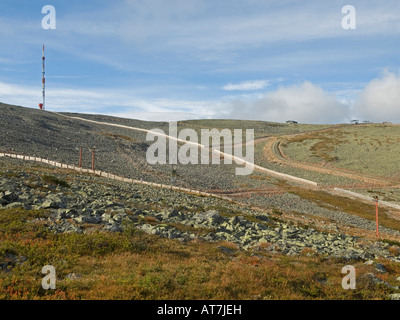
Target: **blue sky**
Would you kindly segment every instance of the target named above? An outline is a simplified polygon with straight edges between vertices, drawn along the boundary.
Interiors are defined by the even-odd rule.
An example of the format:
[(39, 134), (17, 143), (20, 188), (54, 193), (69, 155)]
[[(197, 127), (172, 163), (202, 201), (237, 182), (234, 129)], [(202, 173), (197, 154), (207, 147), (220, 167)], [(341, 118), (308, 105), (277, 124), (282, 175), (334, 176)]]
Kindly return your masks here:
[[(363, 1), (269, 0), (164, 0), (64, 1), (9, 0), (0, 2), (0, 101), (35, 108), (41, 100), (41, 46), (46, 45), (46, 76), (47, 110), (58, 111), (100, 113), (146, 120), (176, 120), (206, 118), (227, 118), (275, 121), (295, 120), (305, 123), (340, 123), (356, 119), (378, 122), (385, 121), (400, 122), (400, 85), (399, 66), (400, 4), (398, 0)], [(51, 4), (56, 10), (56, 30), (42, 29), (42, 8)], [(356, 10), (356, 29), (346, 31), (342, 27), (344, 5), (352, 5)]]

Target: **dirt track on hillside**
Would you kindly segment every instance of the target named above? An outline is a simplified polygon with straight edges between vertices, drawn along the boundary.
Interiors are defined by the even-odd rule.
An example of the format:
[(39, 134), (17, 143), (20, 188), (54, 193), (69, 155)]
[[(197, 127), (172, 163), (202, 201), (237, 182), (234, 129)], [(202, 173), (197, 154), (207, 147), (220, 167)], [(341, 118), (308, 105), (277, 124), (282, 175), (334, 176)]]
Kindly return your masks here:
[[(368, 187), (383, 187), (393, 185), (394, 182), (388, 180), (388, 178), (368, 175), (353, 171), (335, 167), (331, 165), (316, 164), (300, 162), (291, 159), (281, 150), (280, 143), (282, 138), (291, 138), (300, 134), (295, 134), (293, 135), (288, 135), (277, 137), (270, 137), (266, 139), (267, 141), (263, 150), (265, 158), (270, 162), (276, 163), (284, 165), (317, 172), (327, 174), (345, 177), (361, 181), (364, 184), (368, 184)], [(326, 131), (326, 129), (320, 131)]]

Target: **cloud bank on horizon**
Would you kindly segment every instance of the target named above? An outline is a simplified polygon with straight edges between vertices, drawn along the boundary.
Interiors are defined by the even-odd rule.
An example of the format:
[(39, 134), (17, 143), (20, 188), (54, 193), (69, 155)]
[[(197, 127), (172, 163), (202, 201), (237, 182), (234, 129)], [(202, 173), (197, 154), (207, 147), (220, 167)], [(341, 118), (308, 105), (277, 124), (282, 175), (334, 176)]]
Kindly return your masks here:
[(260, 98), (253, 101), (249, 101), (239, 100), (232, 102), (230, 115), (237, 119), (267, 119), (280, 122), (284, 119), (295, 119), (303, 123), (322, 123), (321, 118), (326, 123), (339, 123), (346, 122), (356, 119), (363, 119), (367, 121), (378, 122), (400, 122), (400, 76), (390, 72), (386, 71), (381, 77), (373, 80), (358, 94), (352, 102), (346, 101), (340, 101), (335, 94), (325, 92), (322, 88), (307, 81), (299, 85), (295, 85), (288, 87), (280, 87), (275, 91), (266, 93)]
[(72, 0), (67, 3), (60, 0), (50, 1), (57, 13), (57, 27), (53, 30), (43, 30), (41, 6), (28, 0), (0, 2), (0, 40), (3, 49), (0, 53), (0, 101), (35, 108), (41, 99), (41, 46), (46, 45), (47, 106), (49, 110), (75, 112), (99, 113), (148, 120), (167, 121), (206, 118), (227, 118), (274, 121), (295, 120), (304, 123), (341, 123), (356, 119), (377, 122), (400, 122), (400, 60), (398, 38), (400, 31), (400, 3), (396, 0), (354, 0), (351, 4), (356, 10), (356, 29), (346, 30), (342, 28), (342, 8), (349, 3), (340, 0), (327, 2), (311, 0), (306, 3), (292, 0), (279, 1), (251, 0), (228, 1), (194, 0), (120, 0), (116, 1), (104, 0), (88, 3)]

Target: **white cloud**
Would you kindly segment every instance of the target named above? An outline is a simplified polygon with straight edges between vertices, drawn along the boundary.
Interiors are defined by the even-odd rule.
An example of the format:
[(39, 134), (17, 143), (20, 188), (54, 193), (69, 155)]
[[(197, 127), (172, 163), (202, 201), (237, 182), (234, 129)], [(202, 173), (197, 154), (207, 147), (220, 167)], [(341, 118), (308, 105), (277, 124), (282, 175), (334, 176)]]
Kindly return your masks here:
[(355, 103), (353, 112), (356, 117), (375, 122), (381, 122), (385, 121), (396, 122), (400, 122), (400, 75), (385, 71), (380, 78), (372, 80), (364, 89), (360, 94)]
[(107, 113), (107, 115), (124, 118), (134, 119), (138, 119), (146, 121), (161, 121), (159, 122), (171, 121), (190, 120), (199, 119), (197, 114), (186, 112), (131, 112), (127, 112)]
[(275, 91), (266, 93), (262, 98), (252, 101), (247, 101), (239, 100), (231, 103), (231, 117), (242, 119), (249, 119), (282, 122), (289, 120), (295, 120), (304, 123), (340, 123), (347, 121), (348, 107), (338, 101), (334, 95), (327, 94), (319, 87), (309, 82), (305, 82), (300, 85), (296, 85), (289, 87), (281, 87)]
[[(88, 89), (61, 88), (48, 90), (46, 97), (46, 109), (50, 111), (63, 112), (96, 113), (133, 118), (144, 120), (165, 121), (210, 118), (217, 118), (221, 111), (224, 107), (224, 103), (217, 101), (201, 101), (170, 99), (145, 98), (138, 96), (130, 90), (118, 89), (106, 89), (102, 88)], [(38, 103), (42, 101), (42, 90), (41, 86), (36, 87), (32, 86), (23, 86), (0, 82), (0, 102), (34, 108), (38, 108)]]
[[(48, 110), (56, 111), (88, 113), (98, 113), (145, 120), (164, 121), (195, 119), (218, 119), (227, 118), (284, 122), (288, 120), (295, 120), (301, 123), (340, 123), (347, 122), (353, 118), (378, 122), (389, 121), (395, 123), (400, 121), (400, 75), (386, 71), (378, 78), (371, 81), (362, 88), (361, 84), (352, 87), (350, 82), (346, 87), (350, 90), (351, 95), (346, 91), (338, 96), (325, 91), (320, 87), (308, 81), (292, 86), (282, 86), (275, 90), (263, 94), (259, 92), (233, 95), (213, 100), (191, 100), (164, 98), (153, 98), (143, 97), (127, 89), (104, 89), (99, 88), (85, 89), (63, 88), (49, 90), (46, 101)], [(0, 82), (0, 102), (36, 108), (41, 99), (41, 86), (23, 86), (4, 82)], [(247, 82), (239, 84), (232, 84), (238, 88), (255, 88)], [(348, 97), (356, 96), (355, 91), (359, 94), (353, 99)], [(336, 88), (335, 93), (342, 92)]]
[(0, 97), (1, 99), (6, 98), (6, 99), (11, 98), (17, 98), (19, 97), (23, 99), (26, 97), (31, 97), (37, 94), (38, 92), (40, 97), (41, 96), (41, 87), (39, 87), (40, 91), (36, 91), (34, 88), (30, 87), (16, 85), (3, 82), (0, 82)]
[[(178, 0), (165, 1), (161, 0), (149, 0), (143, 1), (125, 0), (96, 10), (95, 15), (91, 12), (75, 12), (64, 15), (60, 20), (60, 32), (71, 41), (78, 35), (110, 41), (119, 39), (123, 45), (139, 44), (142, 49), (172, 50), (202, 56), (206, 59), (220, 60), (224, 55), (240, 49), (258, 48), (263, 45), (286, 42), (298, 42), (316, 39), (343, 38), (345, 34), (341, 26), (341, 5), (310, 0), (308, 5), (300, 4), (296, 1), (286, 1), (281, 4), (274, 4), (268, 1), (251, 1), (251, 5), (245, 2), (234, 3), (230, 1)], [(357, 31), (357, 35), (396, 34), (400, 33), (400, 4), (394, 0), (381, 5), (382, 0), (355, 4), (358, 14), (359, 27)]]
[[(192, 48), (197, 52), (221, 51), (225, 53), (242, 48), (258, 47), (264, 44), (332, 38), (342, 38), (346, 35), (341, 27), (342, 17), (341, 6), (332, 2), (309, 1), (307, 5), (298, 3), (298, 1), (287, 1), (278, 5), (264, 0), (247, 3), (233, 3), (229, 1), (195, 1), (175, 0), (166, 2), (159, 0), (150, 0), (145, 2), (127, 1), (128, 5), (124, 5), (119, 8), (120, 12), (115, 10), (114, 14), (118, 14), (122, 21), (116, 29), (116, 36), (128, 41), (149, 41), (154, 44), (154, 38), (164, 42), (165, 47)], [(386, 1), (383, 5), (381, 0), (354, 3), (357, 10), (358, 24), (357, 35), (399, 34), (400, 30), (400, 4), (396, 1)]]
[(224, 86), (222, 90), (231, 91), (243, 91), (258, 90), (263, 89), (269, 85), (269, 82), (266, 80), (259, 80), (255, 81), (247, 81), (236, 84), (232, 84), (230, 83)]

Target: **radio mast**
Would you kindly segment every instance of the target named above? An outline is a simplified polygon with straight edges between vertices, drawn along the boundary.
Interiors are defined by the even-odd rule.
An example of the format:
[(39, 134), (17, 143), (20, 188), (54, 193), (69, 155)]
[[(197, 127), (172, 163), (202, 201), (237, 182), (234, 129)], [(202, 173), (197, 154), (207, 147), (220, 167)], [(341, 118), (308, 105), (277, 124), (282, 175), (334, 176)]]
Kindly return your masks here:
[(42, 91), (43, 99), (42, 103), (39, 103), (39, 107), (41, 110), (45, 110), (45, 47), (43, 44), (42, 62)]

